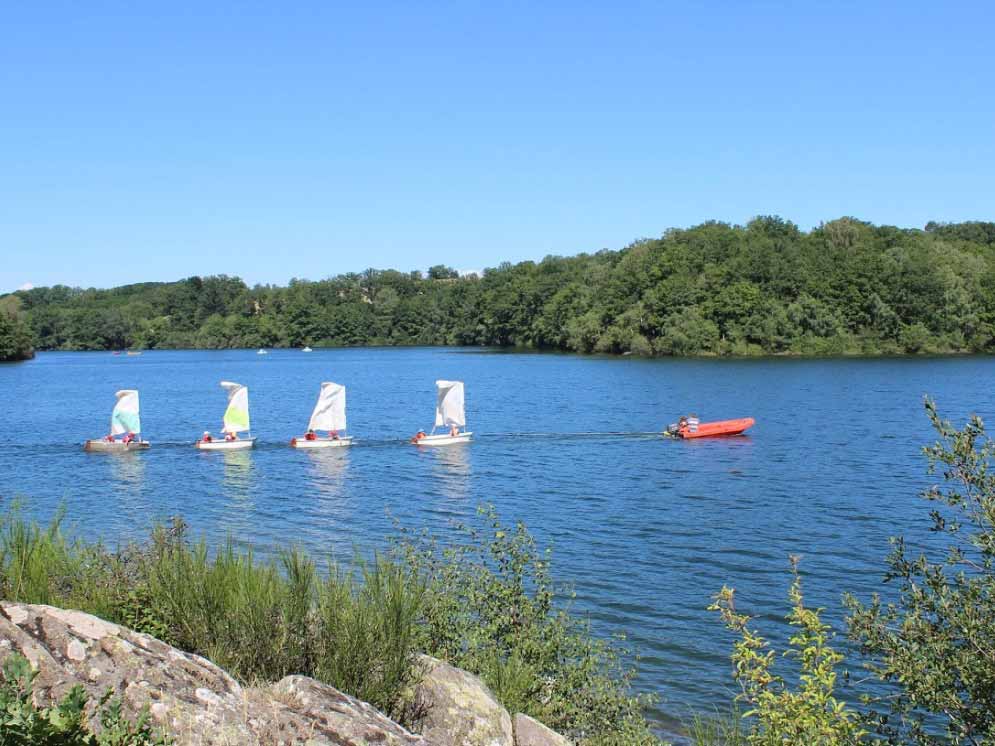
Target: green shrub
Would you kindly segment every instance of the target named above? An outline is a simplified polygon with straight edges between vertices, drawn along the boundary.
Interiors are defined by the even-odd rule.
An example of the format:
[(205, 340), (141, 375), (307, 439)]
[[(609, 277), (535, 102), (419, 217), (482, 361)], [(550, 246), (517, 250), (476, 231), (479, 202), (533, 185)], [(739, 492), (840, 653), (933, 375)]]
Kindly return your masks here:
[(98, 616), (113, 617), (120, 602), (121, 587), (130, 585), (122, 576), (123, 570), (121, 563), (101, 546), (68, 541), (61, 532), (62, 512), (58, 514), (44, 531), (36, 524), (23, 521), (16, 506), (0, 519), (0, 597), (29, 603), (52, 604), (85, 609)]
[(148, 575), (155, 618), (165, 620), (168, 640), (183, 649), (201, 654), (245, 681), (273, 681), (293, 673), (313, 676), (389, 712), (396, 710), (401, 693), (411, 682), (417, 635), (415, 628), (421, 611), (423, 584), (403, 568), (377, 556), (371, 563), (358, 563), (358, 572), (343, 572), (333, 564), (324, 579), (319, 578), (315, 564), (297, 549), (283, 553), (278, 561), (260, 562), (250, 551), (238, 552), (230, 541), (212, 556), (204, 542), (190, 547), (182, 542), (161, 542), (148, 560)]
[(783, 654), (797, 661), (800, 672), (797, 688), (790, 687), (782, 677), (774, 673), (775, 654), (768, 642), (749, 626), (750, 617), (736, 612), (734, 590), (725, 586), (708, 609), (718, 612), (727, 628), (738, 636), (732, 655), (735, 678), (742, 690), (738, 698), (750, 707), (743, 715), (751, 721), (745, 742), (753, 746), (847, 746), (857, 743), (864, 736), (858, 713), (835, 697), (836, 669), (844, 657), (832, 648), (830, 628), (820, 620), (820, 611), (805, 607), (796, 560), (792, 559), (794, 579), (788, 593), (792, 608), (787, 619), (796, 630), (789, 640), (790, 648)]
[(392, 714), (400, 715), (402, 694), (413, 682), (415, 655), (419, 638), (417, 627), (423, 610), (425, 589), (423, 581), (403, 566), (377, 556), (372, 563), (360, 563), (358, 573), (343, 573), (332, 566), (319, 588), (316, 618), (315, 676)]
[(866, 604), (847, 596), (849, 633), (869, 660), (869, 669), (892, 688), (883, 696), (866, 696), (871, 713), (868, 719), (878, 734), (891, 744), (995, 744), (995, 470), (995, 444), (987, 435), (981, 418), (973, 417), (961, 431), (940, 418), (932, 401), (926, 400), (926, 410), (940, 440), (924, 450), (932, 472), (940, 468), (945, 483), (928, 489), (923, 496), (938, 507), (931, 512), (932, 532), (948, 539), (938, 558), (912, 554), (901, 538), (894, 539), (885, 579), (895, 584), (896, 600), (887, 604), (876, 596)]
[(27, 603), (41, 603), (83, 610), (210, 659), (244, 682), (274, 681), (288, 674), (308, 674), (390, 712), (398, 710), (401, 692), (411, 684), (424, 584), (406, 569), (378, 556), (371, 563), (358, 563), (356, 572), (343, 572), (332, 565), (321, 579), (313, 562), (298, 550), (289, 550), (273, 561), (259, 561), (251, 551), (239, 551), (230, 540), (213, 554), (204, 542), (189, 544), (182, 521), (156, 528), (149, 543), (112, 553), (101, 545), (67, 540), (61, 530), (61, 514), (45, 529), (22, 519), (16, 508), (0, 520), (0, 597)]
[(559, 598), (549, 575), (549, 554), (540, 552), (523, 524), (506, 530), (490, 508), (481, 510), (487, 526), (481, 532), (467, 529), (462, 541), (443, 550), (433, 540), (402, 534), (389, 555), (355, 562), (349, 571), (331, 564), (324, 573), (300, 550), (289, 550), (273, 560), (261, 560), (229, 540), (213, 553), (205, 542), (189, 543), (182, 521), (154, 529), (150, 542), (116, 552), (63, 537), (60, 515), (45, 530), (23, 520), (15, 510), (0, 521), (0, 595), (13, 600), (81, 609), (208, 658), (245, 682), (273, 681), (289, 674), (310, 675), (400, 718), (406, 714), (404, 695), (415, 681), (415, 653), (422, 650), (482, 676), (508, 709), (529, 714), (581, 743), (599, 746), (658, 744), (642, 713), (650, 698), (631, 693), (632, 670), (620, 662), (627, 651), (617, 643), (597, 639), (586, 622), (570, 614), (568, 598)]
[(100, 700), (98, 707), (101, 727), (99, 733), (92, 733), (86, 722), (87, 695), (82, 687), (76, 685), (54, 706), (45, 708), (37, 707), (32, 700), (33, 684), (36, 674), (23, 656), (14, 654), (7, 657), (3, 665), (0, 686), (0, 746), (168, 746), (171, 742), (164, 734), (153, 729), (146, 709), (133, 723), (123, 716), (120, 700), (110, 700), (110, 693)]
[(588, 623), (569, 613), (569, 598), (560, 599), (550, 577), (550, 552), (541, 552), (523, 524), (506, 529), (490, 506), (480, 509), (485, 528), (460, 527), (464, 539), (441, 549), (439, 542), (427, 536), (413, 537), (404, 532), (394, 546), (395, 557), (427, 582), (426, 601), (419, 633), (419, 647), (432, 655), (481, 676), (508, 708), (526, 713), (582, 744), (628, 746), (659, 743), (642, 715), (650, 697), (633, 695), (630, 684), (634, 672), (620, 661), (626, 650), (616, 643), (595, 638)]
[[(844, 660), (830, 645), (829, 628), (821, 622), (818, 611), (804, 607), (797, 571), (790, 592), (793, 608), (788, 620), (798, 629), (789, 642), (802, 674), (794, 690), (772, 671), (776, 655), (749, 625), (749, 618), (735, 611), (733, 590), (724, 587), (711, 607), (739, 637), (733, 650), (734, 676), (743, 689), (740, 698), (749, 704), (747, 743), (766, 746), (869, 743), (927, 746), (978, 746), (995, 743), (995, 467), (995, 443), (987, 435), (983, 421), (975, 416), (960, 430), (940, 418), (932, 401), (926, 400), (926, 410), (940, 440), (924, 450), (932, 472), (941, 469), (944, 482), (930, 488), (922, 496), (938, 506), (930, 512), (933, 534), (947, 539), (932, 558), (924, 550), (914, 555), (900, 536), (893, 539), (884, 580), (896, 586), (890, 603), (875, 595), (866, 604), (849, 595), (843, 597), (850, 614), (846, 621), (850, 638), (858, 644), (871, 677), (860, 682), (865, 688), (861, 698), (866, 710), (860, 715), (835, 697), (836, 669)], [(707, 727), (701, 743), (710, 743)]]

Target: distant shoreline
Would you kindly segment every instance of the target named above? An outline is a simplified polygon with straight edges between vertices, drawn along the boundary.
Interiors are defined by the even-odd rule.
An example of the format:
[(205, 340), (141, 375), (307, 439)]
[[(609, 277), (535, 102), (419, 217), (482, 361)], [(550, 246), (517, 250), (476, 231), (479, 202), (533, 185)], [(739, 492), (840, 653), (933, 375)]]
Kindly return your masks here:
[(744, 225), (715, 222), (666, 231), (661, 238), (639, 240), (622, 249), (501, 265), (468, 275), (442, 265), (415, 272), (371, 269), (316, 281), (294, 280), (286, 286), (248, 285), (239, 278), (224, 275), (135, 284), (104, 290), (61, 286), (32, 288), (0, 297), (0, 306), (27, 331), (30, 345), (43, 350), (204, 349), (405, 346), (491, 347), (654, 357), (812, 357), (995, 353), (995, 223), (928, 224), (924, 230), (876, 225), (849, 217), (832, 220), (808, 232), (778, 216), (761, 216)]
[[(668, 360), (681, 361), (752, 361), (775, 360), (807, 361), (830, 360), (915, 360), (995, 357), (995, 352), (951, 351), (939, 351), (908, 353), (898, 352), (858, 353), (829, 353), (823, 354), (783, 352), (779, 353), (733, 354), (703, 353), (679, 355), (641, 355), (628, 353), (591, 352), (587, 353), (557, 349), (539, 349), (527, 347), (499, 347), (491, 345), (434, 345), (414, 344), (382, 345), (360, 345), (312, 346), (312, 352), (376, 350), (430, 350), (449, 349), (454, 352), (465, 353), (509, 354), (573, 357), (588, 359), (658, 361)], [(212, 348), (204, 347), (185, 347), (167, 348), (132, 350), (143, 354), (162, 352), (243, 352), (254, 354), (261, 348), (249, 347)], [(36, 349), (31, 357), (24, 360), (6, 362), (24, 362), (41, 354), (60, 353), (111, 354), (118, 353), (125, 358), (127, 350), (99, 349)], [(265, 349), (269, 352), (303, 352), (302, 348), (292, 347), (270, 347)]]

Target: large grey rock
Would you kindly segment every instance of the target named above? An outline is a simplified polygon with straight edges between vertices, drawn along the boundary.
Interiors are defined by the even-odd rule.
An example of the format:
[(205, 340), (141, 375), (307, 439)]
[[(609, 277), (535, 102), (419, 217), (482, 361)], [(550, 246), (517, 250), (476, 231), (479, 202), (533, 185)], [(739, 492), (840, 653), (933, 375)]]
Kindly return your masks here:
[(110, 688), (122, 701), (126, 712), (133, 717), (147, 703), (156, 722), (166, 727), (178, 746), (292, 746), (432, 746), (432, 742), (408, 732), (369, 705), (307, 677), (291, 676), (269, 687), (244, 688), (220, 668), (205, 659), (182, 652), (162, 642), (83, 613), (46, 606), (0, 603), (0, 661), (11, 652), (21, 652), (38, 671), (34, 696), (41, 705), (61, 698), (73, 685), (80, 684), (96, 699)]
[(514, 716), (514, 733), (516, 746), (571, 746), (570, 740), (550, 729), (538, 721), (526, 715), (519, 713)]
[(510, 715), (478, 677), (423, 654), (418, 660), (420, 679), (414, 690), (414, 711), (419, 714), (415, 727), (430, 742), (439, 746), (514, 746), (512, 723)]

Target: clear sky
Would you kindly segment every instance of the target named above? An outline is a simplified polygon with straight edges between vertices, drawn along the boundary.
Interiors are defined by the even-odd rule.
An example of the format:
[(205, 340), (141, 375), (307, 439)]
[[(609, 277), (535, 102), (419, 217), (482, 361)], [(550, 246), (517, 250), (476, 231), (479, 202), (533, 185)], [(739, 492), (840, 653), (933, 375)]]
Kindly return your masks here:
[(995, 219), (995, 5), (988, 2), (368, 2), (76, 2), (7, 3), (0, 12), (0, 293), (28, 283), (99, 286), (218, 273), (237, 274), (251, 283), (312, 279), (373, 266), (411, 270), (442, 262), (463, 269), (612, 247), (713, 218), (742, 224), (755, 214), (777, 213), (807, 228), (842, 215), (917, 228), (932, 220)]

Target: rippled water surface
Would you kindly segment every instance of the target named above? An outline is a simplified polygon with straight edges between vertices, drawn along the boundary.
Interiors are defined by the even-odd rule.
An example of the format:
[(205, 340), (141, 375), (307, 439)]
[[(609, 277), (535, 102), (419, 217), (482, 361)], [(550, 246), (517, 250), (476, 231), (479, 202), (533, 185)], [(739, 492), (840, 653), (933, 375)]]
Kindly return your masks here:
[[(923, 540), (927, 509), (916, 494), (929, 482), (919, 448), (933, 437), (921, 405), (927, 392), (953, 420), (995, 410), (995, 360), (988, 358), (869, 360), (654, 361), (440, 349), (353, 349), (300, 351), (149, 352), (133, 357), (96, 353), (41, 353), (35, 361), (0, 368), (0, 499), (22, 497), (28, 512), (45, 519), (63, 504), (79, 532), (113, 542), (143, 535), (153, 519), (179, 513), (214, 542), (229, 534), (264, 551), (295, 542), (340, 556), (382, 545), (394, 522), (444, 533), (455, 519), (471, 518), (480, 502), (491, 501), (506, 520), (524, 519), (542, 542), (554, 545), (556, 576), (575, 585), (580, 605), (602, 635), (625, 631), (641, 657), (638, 687), (659, 694), (661, 718), (724, 702), (731, 696), (727, 638), (704, 608), (722, 583), (736, 586), (743, 606), (773, 626), (784, 611), (788, 554), (801, 554), (809, 599), (838, 621), (840, 590), (867, 593), (877, 585), (889, 535), (900, 533)], [(346, 384), (353, 449), (297, 453), (285, 444), (305, 426), (322, 380)], [(466, 381), (468, 421), (476, 440), (466, 447), (435, 450), (413, 448), (403, 440), (432, 421), (435, 378)], [(83, 453), (80, 441), (105, 434), (116, 389), (140, 388), (143, 426), (154, 447), (146, 453), (112, 456)], [(234, 454), (200, 453), (190, 444), (204, 429), (218, 430), (225, 401), (222, 378), (248, 384), (256, 450)], [(747, 438), (681, 442), (650, 435), (689, 410), (707, 420), (753, 415), (759, 422)]]

